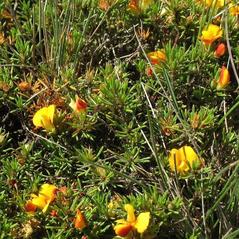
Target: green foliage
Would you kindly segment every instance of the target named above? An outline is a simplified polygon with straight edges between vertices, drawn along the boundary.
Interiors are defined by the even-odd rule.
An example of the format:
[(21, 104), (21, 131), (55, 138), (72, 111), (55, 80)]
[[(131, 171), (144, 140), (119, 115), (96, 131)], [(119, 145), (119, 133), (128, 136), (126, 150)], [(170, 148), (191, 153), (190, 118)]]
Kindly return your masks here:
[[(188, 238), (192, 239), (211, 238), (238, 238), (239, 197), (238, 174), (239, 137), (238, 110), (238, 71), (239, 53), (238, 16), (232, 16), (226, 7), (207, 7), (200, 1), (185, 0), (153, 1), (147, 7), (147, 1), (141, 1), (139, 9), (130, 10), (129, 1), (107, 0), (103, 1), (93, 0), (15, 1), (7, 0), (0, 3), (0, 154), (0, 238), (122, 238), (115, 235), (114, 227), (119, 219), (128, 218), (123, 205), (128, 204), (134, 205), (136, 218), (141, 212), (150, 212), (150, 221), (146, 231), (140, 236), (134, 230), (132, 238)], [(203, 163), (185, 175), (170, 171), (168, 160), (170, 151), (186, 145), (191, 146)], [(59, 189), (45, 213), (39, 208), (31, 215), (25, 211), (32, 194), (38, 195), (40, 187), (45, 183), (54, 184)], [(223, 35), (208, 46), (201, 41), (202, 30), (211, 23), (223, 27)], [(53, 122), (44, 115), (39, 119), (43, 127), (35, 127), (32, 118), (38, 110), (52, 104), (56, 106)], [(222, 80), (220, 73), (222, 66), (228, 67), (231, 82), (224, 90), (216, 91), (216, 85)], [(159, 50), (164, 54), (167, 60), (155, 64), (147, 53)], [(82, 229), (75, 228), (77, 209), (85, 216), (86, 227)], [(227, 45), (227, 52), (220, 59), (213, 56), (219, 42)], [(49, 133), (43, 128), (50, 123), (54, 124), (57, 132)]]

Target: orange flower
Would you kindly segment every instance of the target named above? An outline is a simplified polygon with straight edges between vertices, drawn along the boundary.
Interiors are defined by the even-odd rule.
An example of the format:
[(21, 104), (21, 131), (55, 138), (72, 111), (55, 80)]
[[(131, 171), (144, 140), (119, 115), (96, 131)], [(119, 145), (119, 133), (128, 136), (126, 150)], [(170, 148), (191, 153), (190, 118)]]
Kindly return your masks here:
[(31, 200), (28, 200), (25, 206), (25, 209), (27, 212), (34, 213), (36, 210), (38, 208), (42, 210), (42, 212), (46, 212), (51, 202), (55, 199), (57, 190), (57, 187), (53, 185), (49, 184), (43, 184), (41, 187), (41, 188), (38, 195), (34, 194), (31, 194)]
[(239, 15), (239, 5), (235, 5), (231, 3), (230, 5), (229, 3), (229, 11), (231, 15), (235, 16)]
[(69, 105), (73, 110), (73, 111), (77, 113), (84, 112), (85, 112), (87, 107), (87, 103), (82, 99), (77, 96), (75, 98), (75, 102), (72, 98), (71, 101)]
[(222, 32), (223, 34), (222, 28), (221, 30), (219, 26), (213, 24), (209, 24), (209, 25), (206, 30), (205, 28), (202, 32), (202, 36), (200, 38), (204, 43), (206, 45), (210, 45), (216, 40), (221, 37), (222, 37)]
[(85, 218), (82, 212), (78, 209), (77, 210), (77, 211), (74, 223), (75, 228), (81, 230), (85, 228), (87, 226)]
[(136, 219), (134, 212), (135, 211), (132, 205), (130, 204), (126, 204), (124, 207), (127, 213), (127, 219), (122, 219), (116, 220), (117, 224), (114, 228), (116, 235), (123, 237), (126, 237), (131, 231), (135, 230), (140, 234), (142, 234), (148, 227), (150, 219), (150, 212), (148, 212), (140, 213), (138, 217)]
[(148, 57), (152, 65), (160, 64), (160, 62), (165, 62), (166, 60), (166, 56), (164, 52), (165, 51), (159, 50), (157, 51), (151, 52), (147, 54)]
[(228, 86), (230, 83), (230, 75), (228, 69), (224, 66), (222, 66), (220, 73), (219, 79), (217, 83), (217, 90), (221, 90)]
[(215, 53), (214, 51), (214, 56), (217, 58), (219, 58), (225, 54), (227, 48), (225, 44), (224, 43), (220, 43), (216, 48)]

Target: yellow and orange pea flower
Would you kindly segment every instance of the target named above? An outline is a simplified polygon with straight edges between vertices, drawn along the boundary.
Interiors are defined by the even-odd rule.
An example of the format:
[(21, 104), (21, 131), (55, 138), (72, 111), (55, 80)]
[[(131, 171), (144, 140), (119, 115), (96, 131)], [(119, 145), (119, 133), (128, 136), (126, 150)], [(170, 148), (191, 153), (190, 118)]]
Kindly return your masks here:
[(56, 197), (57, 187), (53, 185), (49, 184), (43, 184), (41, 187), (39, 192), (38, 195), (34, 194), (31, 194), (31, 199), (27, 201), (27, 202), (25, 205), (25, 210), (30, 213), (34, 213), (37, 209), (41, 209), (44, 214), (47, 210), (50, 204)]
[[(159, 50), (157, 51), (151, 52), (147, 54), (148, 59), (149, 59), (151, 64), (154, 65), (159, 65), (161, 63), (166, 61), (166, 56), (163, 50)], [(153, 74), (152, 68), (147, 66), (146, 71), (147, 76), (151, 77)]]
[(156, 50), (158, 51), (151, 52), (147, 54), (147, 56), (149, 59), (152, 65), (156, 65), (166, 61), (166, 56), (163, 50)]
[(217, 90), (222, 90), (226, 88), (230, 83), (230, 75), (228, 69), (224, 66), (222, 66), (220, 73), (219, 79), (217, 83)]
[(222, 37), (223, 32), (221, 28), (218, 26), (213, 24), (209, 24), (209, 26), (202, 31), (202, 36), (200, 38), (206, 46), (207, 45), (211, 45), (213, 42)]
[(127, 219), (122, 219), (116, 220), (116, 224), (117, 223), (114, 227), (114, 230), (117, 236), (125, 237), (131, 232), (136, 231), (140, 234), (144, 233), (148, 227), (150, 219), (150, 212), (144, 212), (139, 214), (138, 217), (136, 217), (134, 211), (135, 211), (134, 207), (130, 204), (126, 204), (124, 207), (124, 208), (127, 213)]
[(233, 16), (238, 16), (239, 14), (239, 5), (237, 5), (230, 3), (229, 6), (229, 13)]
[(49, 105), (51, 106), (44, 107), (39, 110), (34, 114), (33, 119), (33, 124), (37, 127), (43, 128), (46, 129), (47, 132), (55, 132), (54, 117), (55, 119), (56, 113), (56, 106), (54, 105)]
[(74, 101), (72, 98), (71, 101), (69, 105), (73, 110), (76, 113), (81, 113), (86, 111), (87, 107), (87, 103), (82, 99), (80, 97), (76, 96)]
[(85, 217), (82, 212), (78, 209), (77, 208), (76, 216), (74, 221), (74, 225), (76, 229), (82, 230), (83, 229), (87, 226), (87, 223)]
[(218, 44), (215, 51), (214, 52), (214, 56), (217, 58), (219, 58), (224, 55), (227, 49), (226, 45), (223, 43), (219, 43), (221, 44)]
[(200, 0), (198, 1), (204, 4), (208, 7), (213, 7), (220, 8), (224, 6), (226, 2), (225, 0)]
[(203, 166), (204, 162), (196, 153), (192, 147), (188, 146), (184, 146), (179, 149), (175, 149), (175, 148), (170, 151), (169, 159), (169, 163), (170, 169), (174, 172), (176, 171), (179, 175), (184, 176), (186, 176), (190, 171), (198, 169), (202, 166)]

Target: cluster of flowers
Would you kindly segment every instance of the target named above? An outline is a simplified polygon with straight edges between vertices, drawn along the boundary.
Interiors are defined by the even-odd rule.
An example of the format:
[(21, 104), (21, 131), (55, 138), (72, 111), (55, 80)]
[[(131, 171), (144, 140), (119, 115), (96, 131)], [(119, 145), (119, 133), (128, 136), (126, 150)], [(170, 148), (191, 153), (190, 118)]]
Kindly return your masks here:
[[(209, 26), (202, 31), (202, 34), (201, 39), (205, 45), (211, 46), (212, 43), (222, 37), (223, 31), (219, 26), (213, 24), (209, 24)], [(215, 82), (216, 88), (217, 90), (221, 90), (223, 89), (230, 84), (230, 75), (228, 69), (224, 66), (223, 65), (220, 71), (219, 79)], [(218, 58), (222, 57), (225, 53), (227, 49), (225, 43), (219, 43), (215, 50), (214, 55), (214, 56)]]
[[(54, 120), (56, 117), (57, 112), (56, 111), (56, 106), (52, 104), (52, 105), (47, 106), (42, 108), (35, 113), (33, 117), (33, 124), (38, 128), (43, 128), (48, 132), (52, 132), (53, 134), (56, 130), (55, 123), (54, 125)], [(75, 100), (71, 99), (71, 101), (69, 105), (73, 110), (74, 113), (79, 114), (80, 114), (86, 111), (87, 107), (87, 103), (82, 99), (77, 96)]]
[[(33, 214), (35, 213), (37, 209), (41, 209), (43, 213), (46, 213), (50, 205), (54, 202), (56, 198), (58, 193), (61, 193), (66, 194), (66, 188), (64, 187), (58, 189), (55, 185), (44, 183), (41, 187), (39, 191), (38, 195), (34, 194), (31, 194), (31, 199), (26, 202), (25, 207), (26, 212), (32, 215)], [(76, 215), (74, 221), (74, 227), (81, 230), (86, 227), (87, 224), (84, 216), (82, 212), (78, 209), (77, 208)], [(57, 216), (57, 211), (53, 210), (51, 212), (52, 217), (53, 216)]]
[[(203, 30), (202, 33), (201, 39), (206, 46), (210, 46), (217, 40), (219, 40), (219, 43), (216, 48), (214, 54), (215, 57), (219, 58), (223, 56), (226, 52), (227, 50), (227, 46), (221, 40), (223, 34), (223, 30), (217, 25), (213, 24), (209, 24), (208, 27)], [(203, 3), (208, 7), (212, 7), (218, 9), (225, 7), (229, 12), (232, 16), (238, 16), (239, 14), (239, 5), (235, 4), (228, 0), (229, 1), (223, 0), (201, 0), (199, 1)], [(226, 88), (230, 83), (230, 75), (228, 69), (223, 65), (220, 70), (219, 80), (213, 80), (212, 85), (215, 86), (217, 90), (221, 90)]]
[[(203, 42), (206, 45), (210, 46), (213, 42), (222, 37), (222, 31), (219, 26), (212, 24), (210, 24), (207, 28), (202, 31), (202, 35), (200, 38)], [(222, 66), (220, 70), (220, 74), (218, 79), (217, 80), (213, 80), (213, 84), (214, 82), (217, 90), (221, 90), (226, 88), (230, 83), (230, 75), (228, 70), (226, 66)], [(162, 63), (166, 61), (166, 56), (164, 50), (159, 50), (152, 52), (148, 53), (147, 57), (148, 57), (152, 66), (159, 66), (161, 62)], [(217, 46), (214, 52), (214, 56), (217, 58), (221, 57), (226, 53), (227, 49), (226, 44), (222, 42), (217, 45)], [(149, 77), (153, 75), (152, 67), (148, 67), (146, 70), (146, 73)]]
[[(197, 0), (198, 2), (203, 4), (207, 7), (217, 8), (221, 8), (227, 5), (230, 13), (235, 16), (239, 14), (239, 6), (236, 5), (229, 0)], [(142, 13), (150, 7), (154, 2), (154, 0), (129, 0), (128, 4), (128, 8), (132, 13), (136, 14), (140, 14)], [(111, 6), (117, 2), (117, 0), (99, 0), (98, 4), (99, 8), (105, 11), (109, 9)]]
[[(212, 46), (213, 42), (220, 41), (215, 48), (214, 53), (214, 57), (218, 58), (222, 57), (227, 51), (227, 46), (222, 40), (223, 30), (217, 25), (213, 24), (209, 24), (202, 32), (202, 34), (200, 38), (203, 43), (207, 46)], [(203, 4), (207, 7), (211, 7), (220, 9), (226, 6), (232, 16), (239, 16), (239, 6), (234, 4), (230, 1), (220, 0), (197, 0)], [(223, 65), (219, 70), (219, 75), (218, 79), (214, 79), (212, 82), (212, 86), (218, 90), (222, 90), (226, 88), (230, 83), (230, 75), (227, 67)], [(130, 11), (137, 14), (141, 13), (147, 9), (153, 2), (152, 0), (129, 0), (128, 7)], [(164, 50), (157, 50), (159, 51), (149, 52), (148, 57), (152, 65), (158, 65), (161, 63), (166, 61), (166, 56)], [(153, 68), (149, 67), (145, 70), (148, 76), (152, 76), (152, 69)]]
[[(192, 147), (187, 145), (177, 149), (171, 149), (168, 159), (171, 171), (180, 176), (187, 176), (190, 172), (194, 172), (204, 166), (204, 160), (199, 156), (197, 154)], [(127, 214), (127, 219), (117, 219), (114, 228), (116, 235), (123, 237), (127, 237), (136, 233), (143, 234), (148, 227), (150, 219), (150, 212), (142, 212), (136, 217), (134, 208), (131, 204), (127, 204), (123, 206)], [(37, 209), (41, 209), (44, 214), (48, 210), (49, 205), (53, 203), (58, 192), (62, 192), (62, 190), (53, 185), (47, 184), (43, 184), (38, 195), (34, 194), (31, 195), (31, 199), (27, 201), (25, 208), (28, 213), (34, 213)], [(223, 31), (218, 25), (210, 24), (205, 28), (203, 30), (200, 39), (205, 45), (211, 47), (214, 42), (219, 41), (214, 50), (214, 55), (217, 59), (221, 57), (227, 52), (227, 47), (221, 39), (223, 35)], [(38, 110), (33, 117), (33, 124), (37, 127), (43, 128), (48, 132), (55, 132), (56, 128), (54, 122), (56, 114), (56, 105), (49, 105)], [(163, 49), (151, 52), (147, 55), (151, 65), (146, 72), (148, 76), (152, 76), (152, 66), (157, 66), (166, 61), (166, 55)], [(221, 66), (219, 79), (215, 81), (217, 90), (221, 90), (230, 84), (230, 75), (226, 66)], [(130, 0), (128, 5), (129, 9), (136, 13), (140, 13), (142, 9), (146, 9), (152, 2), (152, 0), (143, 0), (139, 1), (135, 0)], [(71, 100), (70, 106), (75, 113), (81, 113), (86, 111), (87, 103), (77, 96), (75, 100)], [(86, 220), (84, 214), (78, 209), (76, 212), (74, 223), (75, 228), (82, 230), (87, 226)], [(202, 3), (209, 7), (221, 8), (225, 6), (226, 2), (223, 0), (198, 0)], [(228, 6), (229, 12), (234, 16), (239, 16), (239, 6), (230, 3)], [(104, 1), (100, 1), (102, 5)]]
[[(122, 237), (128, 236), (131, 233), (136, 233), (142, 234), (147, 228), (149, 224), (150, 218), (150, 212), (145, 212), (141, 213), (136, 217), (134, 212), (134, 208), (131, 204), (127, 204), (123, 206), (127, 213), (127, 219), (122, 219), (116, 220), (116, 224), (114, 227), (115, 234)], [(66, 187), (58, 188), (54, 185), (45, 183), (41, 187), (39, 191), (38, 195), (34, 194), (31, 194), (31, 199), (28, 200), (25, 205), (25, 211), (29, 214), (33, 216), (37, 209), (41, 209), (43, 213), (46, 213), (50, 205), (54, 203), (58, 193), (65, 195), (67, 190)], [(84, 215), (81, 210), (77, 209), (76, 214), (74, 220), (74, 226), (76, 229), (83, 230), (87, 225), (86, 219)], [(57, 215), (57, 210), (51, 210), (50, 215), (56, 217)]]
[[(177, 174), (181, 176), (185, 176), (192, 172), (201, 168), (204, 164), (204, 160), (198, 156), (191, 146), (184, 146), (179, 149), (172, 149), (168, 158), (169, 162), (170, 169)], [(116, 220), (116, 225), (114, 225), (114, 230), (117, 236), (126, 237), (130, 235), (135, 235), (135, 233), (142, 234), (147, 230), (150, 220), (150, 212), (141, 212), (136, 218), (134, 207), (130, 204), (125, 204), (124, 208), (127, 213), (127, 219), (120, 219)], [(54, 203), (59, 193), (66, 195), (67, 188), (65, 187), (58, 188), (54, 185), (45, 183), (41, 187), (38, 194), (31, 194), (31, 198), (27, 201), (25, 205), (25, 209), (27, 213), (33, 215), (39, 209), (45, 214), (48, 210), (49, 206)], [(87, 226), (87, 222), (84, 215), (81, 210), (77, 209), (76, 214), (74, 220), (74, 227), (77, 229), (82, 230)], [(55, 217), (57, 214), (57, 210), (52, 210), (50, 214)]]
[[(206, 46), (211, 46), (211, 44), (217, 40), (222, 37), (223, 32), (221, 28), (218, 26), (213, 24), (209, 24), (209, 26), (202, 31), (202, 35), (200, 38)], [(216, 89), (218, 90), (222, 90), (226, 88), (230, 83), (230, 75), (228, 69), (223, 65), (220, 70), (220, 74), (218, 79), (217, 80), (213, 80), (213, 84), (216, 85)], [(161, 63), (166, 61), (166, 56), (163, 50), (159, 50), (157, 51), (151, 52), (147, 55), (150, 61), (151, 65), (158, 65)], [(221, 57), (226, 53), (227, 49), (226, 44), (222, 42), (217, 45), (217, 46), (214, 52), (214, 56), (217, 58)], [(148, 76), (152, 76), (153, 72), (151, 67), (146, 68), (146, 73)]]
[(204, 4), (204, 5), (208, 7), (221, 8), (226, 7), (224, 6), (228, 5), (228, 7), (230, 14), (234, 16), (239, 15), (239, 6), (236, 5), (229, 0), (200, 0), (198, 1)]

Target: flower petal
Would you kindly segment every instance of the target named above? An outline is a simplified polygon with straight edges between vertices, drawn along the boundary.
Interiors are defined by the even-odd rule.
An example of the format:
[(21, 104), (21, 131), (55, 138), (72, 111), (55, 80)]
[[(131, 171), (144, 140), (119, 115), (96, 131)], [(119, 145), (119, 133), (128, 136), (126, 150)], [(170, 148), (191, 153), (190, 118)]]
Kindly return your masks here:
[(32, 197), (31, 203), (36, 206), (36, 207), (41, 209), (43, 210), (47, 204), (47, 201), (45, 197), (43, 196), (38, 196), (33, 198)]
[(74, 223), (75, 228), (79, 229), (81, 230), (87, 226), (85, 218), (82, 212), (78, 209), (76, 215), (76, 217)]
[(127, 236), (132, 229), (133, 228), (131, 224), (129, 223), (125, 223), (127, 224), (122, 224), (116, 225), (114, 228), (114, 232), (115, 230), (116, 235), (123, 237)]
[(233, 6), (235, 5), (232, 3), (230, 3), (229, 6), (229, 11), (231, 15), (235, 16), (239, 15), (239, 6), (237, 5)]
[(55, 105), (49, 105), (51, 106), (41, 108), (41, 109), (36, 112), (33, 117), (33, 123), (36, 127), (40, 127), (44, 128), (48, 131), (52, 132), (55, 131), (55, 127), (53, 121), (54, 121), (55, 111)]
[(37, 208), (36, 205), (33, 204), (31, 200), (27, 201), (27, 202), (24, 207), (26, 211), (27, 212), (31, 212), (31, 213), (35, 212)]
[(47, 210), (49, 206), (51, 201), (50, 200), (46, 200), (46, 203), (43, 209), (42, 210), (42, 211), (44, 214)]
[(126, 204), (124, 207), (125, 211), (126, 209), (127, 215), (127, 222), (131, 223), (136, 221), (136, 220), (134, 212), (135, 211), (132, 205), (130, 204)]
[(145, 213), (140, 213), (138, 217), (137, 216), (136, 224), (134, 226), (138, 232), (139, 233), (141, 234), (142, 233), (147, 229), (149, 224), (150, 218), (150, 212), (143, 212)]
[(191, 169), (197, 169), (201, 164), (201, 162), (198, 156), (192, 147), (188, 146), (185, 146), (179, 149), (180, 154), (183, 154), (185, 159), (185, 162), (189, 165)]
[(220, 43), (216, 48), (215, 53), (214, 51), (214, 55), (217, 59), (218, 58), (224, 55), (227, 49), (226, 45), (224, 43)]
[(157, 51), (151, 52), (147, 54), (148, 57), (152, 65), (159, 64), (161, 62), (165, 62), (166, 60), (166, 56), (164, 52), (165, 51), (159, 50)]
[(56, 195), (57, 187), (54, 185), (49, 184), (45, 183), (47, 184), (43, 184), (40, 189), (39, 194), (40, 195), (45, 197), (47, 199), (45, 200), (50, 200), (50, 202), (54, 200)]
[(33, 124), (37, 127), (43, 127), (43, 126), (42, 122), (43, 118), (42, 116), (47, 114), (47, 107), (44, 107), (42, 108), (35, 113), (33, 117)]
[(221, 90), (223, 89), (230, 84), (230, 75), (228, 69), (224, 66), (221, 68), (219, 80), (217, 86), (217, 90)]
[(47, 114), (50, 119), (51, 123), (53, 124), (55, 114), (56, 106), (55, 105), (51, 105), (47, 107)]
[(218, 26), (213, 24), (209, 24), (209, 25), (206, 29), (205, 28), (202, 32), (201, 40), (207, 45), (211, 45), (214, 41), (221, 37), (222, 37), (222, 33), (223, 33), (222, 29)]

